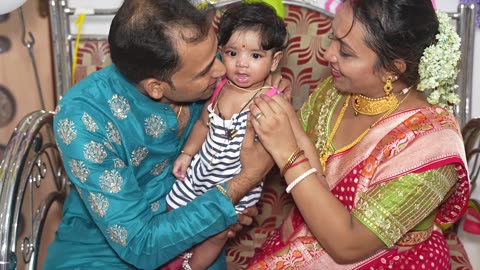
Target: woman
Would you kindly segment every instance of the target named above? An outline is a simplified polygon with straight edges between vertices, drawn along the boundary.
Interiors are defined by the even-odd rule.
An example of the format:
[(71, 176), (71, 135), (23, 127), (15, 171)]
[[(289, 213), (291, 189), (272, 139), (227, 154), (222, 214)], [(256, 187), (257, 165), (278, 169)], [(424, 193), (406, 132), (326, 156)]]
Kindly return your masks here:
[[(332, 42), (324, 56), (330, 62), (332, 76), (323, 82), (299, 111), (299, 123), (291, 106), (281, 98), (260, 96), (251, 106), (251, 122), (261, 141), (272, 155), (283, 175), (297, 206), (257, 253), (249, 269), (449, 269), (449, 256), (446, 240), (434, 224), (453, 223), (463, 214), (468, 199), (469, 187), (462, 140), (456, 120), (448, 110), (448, 106), (456, 102), (456, 96), (450, 93), (454, 87), (459, 41), (445, 14), (436, 15), (430, 0), (352, 0), (344, 2), (332, 23)], [(417, 90), (434, 89), (428, 97)]]

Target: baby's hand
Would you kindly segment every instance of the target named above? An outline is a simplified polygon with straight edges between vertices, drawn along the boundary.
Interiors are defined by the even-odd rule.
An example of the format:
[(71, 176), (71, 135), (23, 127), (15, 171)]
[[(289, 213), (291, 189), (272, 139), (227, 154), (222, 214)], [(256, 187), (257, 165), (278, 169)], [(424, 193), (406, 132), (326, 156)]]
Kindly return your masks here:
[(173, 170), (172, 172), (175, 177), (180, 180), (185, 180), (186, 174), (187, 169), (191, 162), (192, 157), (190, 155), (184, 154), (180, 154), (175, 161), (173, 166)]
[(279, 96), (281, 96), (287, 101), (290, 103), (291, 103), (291, 95), (287, 93), (288, 94), (283, 93), (282, 91), (277, 88), (273, 86), (272, 86), (270, 90), (265, 93), (266, 96), (271, 97), (272, 97), (278, 94), (282, 94)]

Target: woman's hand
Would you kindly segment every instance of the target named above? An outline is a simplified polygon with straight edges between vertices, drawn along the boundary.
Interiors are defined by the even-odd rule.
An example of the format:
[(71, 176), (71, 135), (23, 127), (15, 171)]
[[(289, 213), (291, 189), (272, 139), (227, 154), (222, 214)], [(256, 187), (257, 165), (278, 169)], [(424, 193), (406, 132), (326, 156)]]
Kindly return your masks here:
[(272, 73), (272, 74), (268, 76), (265, 82), (266, 84), (276, 88), (282, 93), (284, 98), (289, 102), (291, 102), (291, 98), (292, 90), (290, 81), (286, 80), (285, 81), (280, 73)]
[(277, 164), (281, 165), (288, 159), (289, 155), (297, 149), (297, 143), (294, 131), (290, 122), (291, 121), (298, 121), (293, 108), (290, 103), (279, 95), (274, 96), (270, 98), (262, 94), (260, 97), (255, 98), (250, 106), (250, 118), (254, 129), (257, 134), (260, 141), (263, 145), (270, 153)]

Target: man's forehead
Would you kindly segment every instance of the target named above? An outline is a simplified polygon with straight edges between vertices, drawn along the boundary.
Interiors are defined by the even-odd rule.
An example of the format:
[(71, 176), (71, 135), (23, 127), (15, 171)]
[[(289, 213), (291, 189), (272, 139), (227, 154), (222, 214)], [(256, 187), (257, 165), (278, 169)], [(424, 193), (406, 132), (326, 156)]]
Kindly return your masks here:
[(211, 31), (206, 38), (200, 41), (188, 43), (183, 41), (177, 43), (177, 47), (179, 58), (178, 67), (176, 73), (188, 72), (190, 76), (196, 77), (202, 73), (207, 72), (213, 64), (217, 50), (218, 43), (217, 38), (214, 31)]

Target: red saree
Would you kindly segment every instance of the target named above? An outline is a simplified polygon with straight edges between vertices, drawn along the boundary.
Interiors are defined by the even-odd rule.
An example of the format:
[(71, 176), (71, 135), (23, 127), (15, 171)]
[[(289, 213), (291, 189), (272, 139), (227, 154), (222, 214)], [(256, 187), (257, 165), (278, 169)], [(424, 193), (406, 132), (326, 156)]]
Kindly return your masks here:
[[(332, 192), (352, 214), (377, 235), (385, 243), (386, 248), (369, 258), (351, 265), (339, 265), (330, 257), (312, 235), (297, 209), (293, 209), (280, 228), (276, 230), (257, 252), (248, 269), (446, 269), (450, 267), (448, 249), (445, 239), (441, 233), (433, 224), (446, 224), (455, 222), (463, 215), (468, 202), (469, 184), (462, 139), (455, 118), (445, 109), (437, 107), (425, 107), (397, 113), (384, 119), (371, 129), (367, 135), (357, 144), (351, 148), (331, 156), (327, 161), (326, 177)], [(340, 94), (331, 85), (331, 80), (327, 80), (312, 95), (299, 112), (299, 116), (306, 131), (318, 149), (323, 149), (324, 140), (328, 125), (328, 116), (338, 102)], [(415, 209), (413, 214), (403, 216), (393, 210), (378, 214), (384, 210), (390, 202), (403, 205), (411, 204)], [(399, 183), (407, 183), (413, 190), (403, 196)], [(389, 196), (389, 200), (373, 200)], [(410, 198), (415, 199), (415, 203), (409, 202)]]

